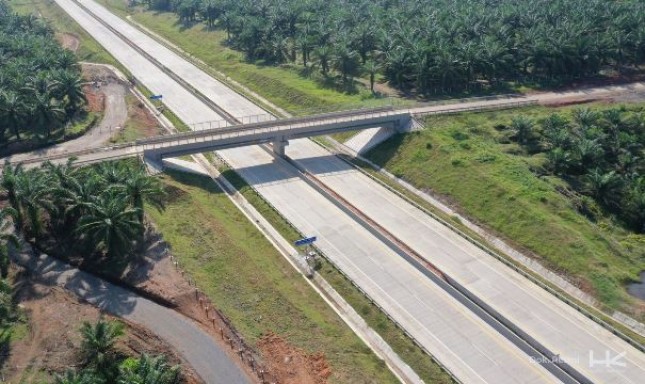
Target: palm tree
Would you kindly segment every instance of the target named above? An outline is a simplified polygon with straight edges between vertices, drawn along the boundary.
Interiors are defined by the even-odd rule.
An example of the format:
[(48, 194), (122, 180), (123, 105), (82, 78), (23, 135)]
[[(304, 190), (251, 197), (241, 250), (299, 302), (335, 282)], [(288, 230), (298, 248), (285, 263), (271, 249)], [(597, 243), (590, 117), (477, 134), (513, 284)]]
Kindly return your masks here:
[(110, 161), (112, 162), (104, 162), (99, 164), (95, 169), (96, 174), (103, 178), (104, 181), (107, 185), (112, 184), (117, 184), (126, 178), (129, 171), (121, 162)]
[(365, 62), (363, 68), (369, 75), (370, 86), (370, 90), (373, 94), (374, 93), (374, 89), (375, 79), (376, 73), (380, 70), (380, 66), (375, 60), (371, 59), (370, 59)]
[(330, 47), (326, 45), (314, 49), (314, 53), (317, 60), (317, 64), (320, 66), (321, 72), (323, 76), (327, 76), (330, 68), (330, 64), (332, 59), (332, 51)]
[(156, 356), (150, 356), (144, 353), (134, 364), (128, 365), (121, 368), (120, 373), (119, 384), (175, 384), (179, 383), (179, 366), (168, 367), (164, 355)]
[(25, 126), (28, 113), (26, 105), (24, 103), (17, 93), (10, 91), (0, 94), (0, 117), (10, 129), (12, 129), (18, 141), (21, 140), (20, 133), (20, 129)]
[(524, 116), (520, 115), (518, 116), (514, 116), (510, 125), (511, 130), (513, 131), (517, 139), (520, 144), (526, 144), (533, 138), (533, 134), (534, 124), (532, 120)]
[(573, 151), (577, 165), (579, 171), (583, 171), (587, 169), (591, 166), (595, 164), (603, 155), (603, 151), (601, 145), (595, 140), (581, 139), (574, 143), (573, 147)]
[(51, 188), (47, 175), (34, 169), (24, 172), (20, 172), (15, 180), (15, 191), (18, 207), (17, 211), (23, 210), (18, 216), (22, 218), (25, 213), (30, 225), (29, 228), (32, 235), (37, 239), (43, 234), (43, 224), (41, 214), (43, 208), (52, 209), (48, 198), (48, 194)]
[(45, 130), (47, 139), (49, 138), (52, 130), (54, 128), (63, 120), (64, 112), (60, 107), (58, 102), (49, 91), (45, 92), (35, 92), (32, 96), (33, 107), (32, 112), (33, 117), (37, 126)]
[(82, 79), (76, 74), (69, 71), (60, 71), (56, 73), (53, 84), (53, 93), (59, 101), (64, 99), (66, 115), (70, 117), (79, 110), (79, 108), (86, 100), (83, 90), (83, 86)]
[(6, 207), (0, 210), (0, 277), (4, 279), (8, 276), (8, 268), (10, 263), (9, 258), (9, 245), (19, 249), (19, 241), (16, 235), (12, 233), (11, 228), (9, 228), (11, 225), (7, 218), (10, 217), (15, 216), (15, 210), (10, 207)]
[(619, 200), (622, 183), (621, 177), (613, 171), (606, 173), (597, 168), (596, 168), (585, 176), (585, 191), (595, 199), (607, 207), (614, 206), (617, 201)]
[(118, 338), (124, 334), (124, 327), (122, 323), (116, 322), (110, 322), (100, 319), (97, 323), (93, 325), (87, 321), (83, 323), (80, 330), (82, 338), (81, 350), (87, 365), (95, 369), (95, 371), (105, 378), (108, 379), (116, 376), (114, 360), (114, 347)]
[(10, 206), (15, 210), (16, 214), (14, 220), (16, 229), (22, 229), (23, 221), (21, 210), (17, 195), (17, 181), (21, 176), (24, 171), (21, 164), (19, 164), (15, 167), (7, 161), (2, 170), (2, 175), (0, 185), (7, 193)]
[(334, 69), (340, 73), (343, 83), (348, 83), (358, 72), (359, 68), (359, 57), (358, 53), (350, 48), (348, 48), (346, 44), (341, 42), (336, 47), (334, 51), (332, 64), (333, 64)]
[[(629, 217), (634, 228), (641, 233), (645, 233), (645, 187), (641, 188), (638, 187), (639, 182), (636, 182), (634, 187), (629, 192), (627, 203), (627, 216)], [(640, 184), (645, 185), (645, 178), (642, 178)]]
[(72, 70), (77, 70), (78, 66), (78, 60), (76, 56), (72, 51), (66, 50), (62, 50), (54, 59), (57, 68), (65, 72)]
[(164, 207), (163, 198), (165, 193), (159, 182), (156, 178), (147, 175), (144, 170), (140, 168), (136, 171), (128, 175), (124, 182), (118, 188), (131, 206), (138, 210), (138, 219), (141, 224), (144, 220), (144, 203), (148, 203), (162, 211)]
[(92, 373), (87, 370), (77, 373), (70, 369), (68, 369), (64, 375), (56, 375), (54, 383), (57, 384), (96, 384), (103, 383), (104, 381)]
[(550, 169), (556, 174), (565, 174), (571, 165), (571, 156), (569, 152), (560, 147), (556, 147), (547, 153), (548, 164)]
[(588, 108), (576, 108), (573, 113), (573, 118), (578, 127), (584, 130), (596, 124), (598, 120), (598, 114)]
[(91, 244), (96, 249), (102, 246), (105, 250), (107, 256), (119, 258), (127, 254), (130, 250), (133, 242), (143, 230), (142, 223), (138, 221), (139, 209), (128, 207), (128, 203), (118, 194), (111, 192), (106, 192), (94, 201), (86, 203), (88, 213), (81, 218), (76, 229), (77, 233), (83, 237), (87, 244)]

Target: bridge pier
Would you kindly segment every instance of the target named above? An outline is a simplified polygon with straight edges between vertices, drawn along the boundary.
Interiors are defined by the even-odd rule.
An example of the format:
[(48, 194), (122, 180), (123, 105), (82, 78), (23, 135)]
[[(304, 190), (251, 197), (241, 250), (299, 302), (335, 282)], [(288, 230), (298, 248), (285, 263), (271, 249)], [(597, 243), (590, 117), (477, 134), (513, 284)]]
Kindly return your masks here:
[(163, 172), (163, 167), (162, 157), (159, 153), (151, 152), (144, 152), (143, 156), (143, 162), (149, 174), (153, 175)]
[(283, 137), (279, 137), (281, 138), (276, 138), (272, 143), (273, 153), (280, 157), (284, 157), (285, 155), (285, 149), (288, 144), (288, 140), (287, 140)]

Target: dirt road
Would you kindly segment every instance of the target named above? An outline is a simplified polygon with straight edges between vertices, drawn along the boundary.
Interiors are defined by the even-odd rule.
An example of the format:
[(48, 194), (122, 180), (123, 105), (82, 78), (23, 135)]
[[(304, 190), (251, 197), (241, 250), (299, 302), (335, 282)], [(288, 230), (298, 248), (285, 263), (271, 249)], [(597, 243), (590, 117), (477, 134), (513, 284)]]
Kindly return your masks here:
[(128, 117), (128, 110), (125, 99), (126, 94), (128, 90), (124, 82), (117, 77), (112, 71), (104, 66), (99, 65), (83, 64), (83, 71), (86, 78), (92, 79), (96, 79), (99, 86), (94, 91), (103, 95), (104, 101), (103, 117), (100, 123), (96, 125), (81, 137), (48, 147), (28, 152), (8, 156), (4, 159), (11, 161), (20, 161), (39, 156), (49, 156), (78, 151), (99, 146), (105, 145), (110, 138), (118, 132), (120, 128), (124, 125)]

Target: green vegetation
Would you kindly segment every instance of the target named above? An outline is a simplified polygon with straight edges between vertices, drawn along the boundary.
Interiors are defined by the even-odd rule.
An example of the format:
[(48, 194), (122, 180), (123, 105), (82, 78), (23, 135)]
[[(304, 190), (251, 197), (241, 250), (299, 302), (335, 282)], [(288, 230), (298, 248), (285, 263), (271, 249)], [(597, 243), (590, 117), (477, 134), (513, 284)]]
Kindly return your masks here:
[(200, 23), (185, 25), (177, 22), (177, 16), (171, 13), (147, 11), (139, 7), (128, 10), (120, 0), (97, 0), (122, 17), (129, 11), (133, 20), (177, 45), (184, 51), (225, 74), (223, 76), (213, 71), (206, 70), (213, 76), (224, 80), (228, 77), (243, 84), (253, 91), (290, 112), (297, 115), (311, 114), (317, 112), (383, 105), (392, 102), (388, 99), (373, 95), (367, 90), (347, 93), (332, 82), (312, 73), (304, 76), (302, 69), (297, 66), (283, 65), (279, 67), (253, 64), (246, 61), (243, 54), (227, 46), (225, 31), (210, 30)]
[(200, 21), (205, 29), (225, 32), (228, 45), (242, 52), (248, 61), (264, 65), (300, 65), (303, 77), (319, 71), (323, 83), (340, 84), (341, 89), (352, 90), (355, 76), (369, 77), (372, 88), (376, 75), (383, 74), (391, 85), (405, 91), (413, 90), (423, 95), (483, 88), (484, 84), (494, 85), (504, 82), (540, 83), (551, 84), (596, 75), (607, 66), (620, 72), (628, 65), (635, 66), (645, 61), (645, 5), (638, 1), (609, 2), (600, 0), (519, 1), (515, 0), (442, 0), (430, 2), (397, 0), (290, 0), (268, 1), (246, 0), (135, 0), (152, 10), (176, 12), (181, 26), (190, 28)]
[(62, 9), (53, 0), (8, 0), (7, 2), (15, 12), (24, 15), (37, 15), (43, 19), (57, 33), (57, 37), (61, 38), (65, 34), (73, 36), (79, 40), (79, 46), (76, 52), (76, 56), (82, 61), (110, 64), (116, 66), (122, 70), (124, 70), (113, 57)]
[(116, 322), (108, 322), (101, 319), (95, 324), (84, 322), (80, 330), (82, 337), (82, 343), (80, 353), (83, 359), (80, 370), (76, 371), (70, 369), (63, 375), (56, 376), (55, 384), (96, 384), (107, 383), (130, 384), (175, 384), (180, 383), (180, 372), (178, 366), (170, 367), (166, 364), (164, 356), (150, 356), (144, 353), (138, 358), (124, 356), (116, 348), (117, 339), (124, 334), (123, 324)]
[(144, 202), (160, 208), (162, 192), (158, 184), (158, 180), (148, 176), (143, 168), (126, 162), (107, 162), (91, 168), (73, 168), (71, 159), (66, 165), (46, 164), (40, 168), (25, 170), (19, 165), (15, 167), (5, 163), (0, 182), (1, 189), (6, 195), (10, 207), (7, 212), (12, 215), (16, 229), (22, 231), (27, 239), (48, 253), (66, 258), (72, 255), (86, 255), (84, 259), (92, 259), (102, 255), (113, 263), (133, 253), (143, 241), (144, 225)]
[[(551, 269), (569, 276), (583, 289), (593, 294), (604, 304), (611, 308), (633, 313), (633, 299), (623, 290), (625, 284), (636, 279), (639, 272), (645, 268), (645, 237), (625, 229), (623, 220), (606, 209), (593, 210), (594, 216), (580, 213), (597, 203), (575, 193), (579, 186), (573, 178), (564, 179), (551, 175), (548, 170), (552, 168), (546, 154), (541, 151), (549, 147), (548, 137), (550, 130), (543, 128), (555, 120), (567, 122), (582, 111), (574, 108), (561, 108), (555, 118), (547, 108), (533, 107), (516, 111), (504, 111), (427, 117), (424, 124), (432, 129), (396, 136), (372, 150), (368, 155), (369, 159), (423, 190), (430, 190), (454, 203), (468, 215), (496, 232), (513, 244), (536, 255)], [(642, 106), (625, 107), (620, 121), (629, 123), (642, 111)], [(608, 120), (598, 118), (593, 130), (600, 138), (607, 127)], [(580, 129), (570, 123), (570, 140), (579, 140)], [(605, 108), (592, 114), (599, 116), (612, 116), (616, 108)], [(636, 144), (628, 150), (643, 151), (630, 132), (624, 139)], [(611, 163), (597, 162), (592, 168)], [(629, 131), (630, 124), (619, 125)], [(583, 175), (577, 177), (584, 181)]]
[(519, 142), (529, 151), (545, 151), (548, 160), (547, 169), (551, 174), (556, 175), (567, 181), (570, 187), (577, 192), (594, 200), (579, 198), (579, 211), (595, 221), (607, 215), (615, 215), (617, 220), (636, 232), (645, 233), (645, 124), (645, 115), (641, 107), (633, 112), (623, 107), (606, 109), (601, 112), (594, 111), (587, 108), (574, 110), (573, 122), (558, 114), (552, 114), (537, 127), (531, 119), (515, 117), (510, 126)]
[(74, 54), (60, 47), (53, 37), (53, 31), (33, 15), (21, 16), (10, 12), (6, 2), (0, 0), (0, 48), (3, 63), (0, 73), (0, 146), (11, 141), (38, 139), (50, 140), (58, 132), (64, 136), (64, 124), (80, 114), (86, 114), (82, 107), (85, 102), (80, 72)]
[[(192, 175), (171, 172), (164, 180), (169, 189), (165, 212), (150, 214), (172, 247), (176, 256), (218, 307), (231, 318), (246, 339), (254, 343), (267, 331), (274, 331), (286, 337), (288, 341), (310, 352), (323, 351), (332, 366), (332, 382), (391, 382), (395, 380), (360, 341), (302, 280), (292, 268), (214, 185), (209, 179)], [(450, 377), (444, 372), (376, 307), (330, 264), (323, 260), (319, 271), (363, 317), (426, 382), (439, 383), (451, 382)], [(293, 228), (233, 171), (224, 171), (224, 175), (265, 218), (288, 240), (300, 238), (300, 234)], [(317, 334), (315, 341), (310, 335)]]

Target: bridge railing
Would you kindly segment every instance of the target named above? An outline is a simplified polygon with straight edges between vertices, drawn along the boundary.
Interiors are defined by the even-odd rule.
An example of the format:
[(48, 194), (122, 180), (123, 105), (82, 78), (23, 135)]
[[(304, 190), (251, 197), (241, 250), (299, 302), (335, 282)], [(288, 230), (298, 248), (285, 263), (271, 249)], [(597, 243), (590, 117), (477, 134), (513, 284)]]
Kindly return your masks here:
[(394, 111), (391, 107), (384, 107), (380, 108), (376, 108), (328, 113), (314, 116), (304, 117), (298, 117), (245, 124), (224, 126), (224, 128), (213, 128), (190, 132), (184, 132), (171, 135), (159, 136), (143, 139), (138, 139), (135, 144), (146, 146), (152, 144), (171, 142), (187, 139), (193, 139), (205, 137), (218, 136), (234, 133), (238, 136), (266, 132), (272, 132), (280, 130), (289, 130), (296, 126), (312, 126), (344, 121), (353, 121), (366, 119)]
[[(135, 150), (139, 152), (148, 149), (161, 148), (184, 143), (209, 141), (213, 140), (280, 131), (288, 131), (292, 129), (346, 122), (350, 122), (391, 115), (405, 114), (418, 115), (458, 113), (472, 111), (512, 108), (537, 104), (537, 100), (517, 100), (517, 101), (468, 105), (460, 105), (448, 108), (441, 108), (430, 110), (424, 109), (433, 106), (395, 109), (390, 106), (385, 107), (333, 112), (312, 116), (262, 121), (247, 124), (233, 125), (222, 120), (220, 125), (228, 125), (223, 128), (214, 128), (162, 136), (157, 136), (145, 139), (139, 139), (133, 142), (58, 154), (19, 161), (14, 161), (26, 164), (57, 160), (63, 158), (78, 157), (98, 152), (112, 151), (129, 147), (140, 147)], [(107, 155), (101, 158), (111, 158)], [(259, 116), (257, 120), (263, 120)]]

